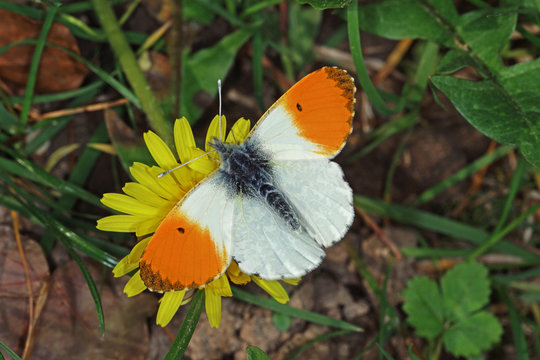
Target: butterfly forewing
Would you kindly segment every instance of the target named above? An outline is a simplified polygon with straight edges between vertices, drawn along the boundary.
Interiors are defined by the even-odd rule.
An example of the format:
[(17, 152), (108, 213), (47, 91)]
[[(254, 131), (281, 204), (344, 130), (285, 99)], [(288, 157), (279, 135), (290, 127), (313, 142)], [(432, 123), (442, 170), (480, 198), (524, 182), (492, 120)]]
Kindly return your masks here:
[(234, 202), (227, 193), (218, 172), (216, 172), (189, 192), (179, 204), (169, 212), (156, 231), (146, 248), (140, 260), (140, 266), (141, 278), (147, 287), (156, 291), (178, 290), (187, 288), (200, 287), (218, 277), (226, 270), (231, 260), (231, 250)]

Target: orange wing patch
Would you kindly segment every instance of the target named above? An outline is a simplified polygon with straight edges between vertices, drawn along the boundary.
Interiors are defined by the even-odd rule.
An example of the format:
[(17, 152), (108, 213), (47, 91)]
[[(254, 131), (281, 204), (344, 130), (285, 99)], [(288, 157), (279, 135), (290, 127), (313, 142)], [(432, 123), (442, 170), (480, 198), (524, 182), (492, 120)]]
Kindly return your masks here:
[(348, 136), (352, 130), (352, 119), (354, 115), (354, 96), (356, 89), (352, 77), (344, 70), (333, 67), (325, 67), (306, 76), (292, 87), (284, 96), (283, 100), (286, 104), (287, 111), (293, 115), (295, 124), (300, 130), (303, 137), (314, 143), (321, 145), (324, 149), (325, 155), (331, 156), (339, 152), (344, 145)]
[(143, 281), (148, 288), (155, 291), (179, 290), (189, 288), (200, 287), (216, 278), (224, 272), (229, 262), (229, 256), (223, 248), (219, 249), (214, 242), (208, 229), (203, 229), (195, 222), (191, 221), (175, 207), (163, 221), (147, 246), (140, 260), (140, 274)]

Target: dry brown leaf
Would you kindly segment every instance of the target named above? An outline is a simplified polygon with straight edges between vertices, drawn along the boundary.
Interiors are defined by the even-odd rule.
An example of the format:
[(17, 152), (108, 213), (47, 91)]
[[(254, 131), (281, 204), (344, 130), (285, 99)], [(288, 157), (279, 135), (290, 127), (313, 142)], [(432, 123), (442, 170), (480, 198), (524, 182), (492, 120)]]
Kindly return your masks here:
[[(0, 339), (9, 347), (18, 354), (22, 354), (29, 325), (29, 304), (26, 278), (21, 257), (14, 240), (14, 235), (11, 226), (1, 225), (0, 231)], [(35, 299), (38, 295), (42, 287), (47, 281), (49, 277), (49, 268), (41, 247), (37, 242), (23, 238), (23, 248), (29, 269), (31, 288)]]
[[(35, 341), (32, 358), (41, 359), (146, 359), (148, 352), (148, 344), (149, 338), (146, 320), (156, 312), (156, 300), (151, 294), (142, 294), (130, 299), (123, 294), (118, 279), (99, 286), (99, 280), (102, 276), (103, 268), (96, 265), (88, 265), (91, 274), (98, 286), (105, 317), (105, 336), (101, 335), (98, 324), (96, 309), (87, 285), (76, 263), (72, 261), (53, 272), (48, 298), (35, 331)], [(105, 269), (106, 273), (110, 275), (110, 269)]]
[[(79, 87), (88, 71), (85, 65), (73, 59), (63, 51), (46, 45), (42, 55), (35, 89), (37, 93), (51, 93), (72, 90)], [(21, 45), (11, 48), (0, 56), (0, 79), (11, 87), (13, 92), (18, 93), (24, 91), (35, 46), (31, 45)], [(2, 24), (2, 31), (0, 37), (0, 47), (23, 39), (38, 39), (43, 23), (15, 13), (0, 9), (0, 24)], [(59, 23), (53, 23), (47, 37), (47, 41), (63, 47), (77, 54), (80, 53), (75, 39), (71, 34), (68, 28)]]

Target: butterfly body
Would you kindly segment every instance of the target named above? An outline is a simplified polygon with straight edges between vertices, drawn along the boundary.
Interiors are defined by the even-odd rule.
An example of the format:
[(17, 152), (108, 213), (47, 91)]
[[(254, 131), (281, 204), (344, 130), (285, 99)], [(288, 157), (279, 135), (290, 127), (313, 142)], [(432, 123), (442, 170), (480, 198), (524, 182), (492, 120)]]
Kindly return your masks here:
[(345, 180), (341, 167), (331, 159), (341, 151), (352, 129), (352, 124), (355, 87), (352, 78), (343, 70), (332, 67), (325, 67), (306, 76), (285, 93), (262, 117), (242, 144), (228, 144), (216, 139), (210, 144), (220, 154), (220, 167), (187, 193), (163, 220), (145, 249), (140, 261), (141, 278), (148, 288), (158, 291), (177, 290), (202, 286), (224, 274), (233, 258), (242, 272), (270, 280), (300, 277), (317, 267), (325, 256), (323, 249), (342, 239), (352, 223), (354, 214), (352, 190)]
[(240, 145), (224, 143), (215, 138), (211, 146), (219, 152), (221, 164), (218, 175), (229, 190), (231, 197), (241, 196), (254, 197), (258, 197), (266, 203), (272, 210), (276, 212), (289, 228), (296, 231), (300, 229), (300, 223), (296, 214), (286, 197), (280, 189), (273, 175), (273, 171), (271, 163), (271, 155), (265, 153), (262, 149), (253, 139), (249, 139)]

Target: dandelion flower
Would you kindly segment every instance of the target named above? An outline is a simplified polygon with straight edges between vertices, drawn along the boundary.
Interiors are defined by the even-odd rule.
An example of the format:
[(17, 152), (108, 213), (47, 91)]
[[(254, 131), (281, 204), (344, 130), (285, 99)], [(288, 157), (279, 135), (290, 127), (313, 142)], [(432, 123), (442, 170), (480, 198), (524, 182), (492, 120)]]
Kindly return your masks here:
[[(108, 216), (98, 220), (97, 228), (104, 231), (121, 232), (133, 232), (140, 239), (128, 255), (121, 260), (112, 271), (116, 278), (135, 271), (125, 286), (124, 291), (128, 296), (134, 296), (148, 289), (142, 280), (139, 268), (139, 261), (153, 234), (170, 211), (185, 195), (189, 190), (219, 167), (219, 155), (214, 152), (204, 156), (205, 152), (212, 150), (209, 144), (213, 138), (224, 139), (228, 143), (240, 143), (247, 137), (250, 126), (249, 120), (238, 119), (225, 139), (226, 120), (223, 115), (220, 128), (219, 116), (216, 116), (210, 125), (206, 137), (204, 150), (197, 148), (191, 128), (185, 117), (177, 120), (174, 126), (174, 140), (179, 161), (161, 138), (150, 130), (144, 134), (144, 141), (157, 165), (152, 166), (136, 162), (129, 168), (135, 182), (127, 182), (122, 190), (125, 194), (108, 193), (103, 195), (101, 203), (123, 214)], [(218, 327), (221, 319), (221, 298), (232, 296), (229, 280), (238, 286), (253, 281), (280, 303), (288, 303), (289, 297), (279, 281), (269, 281), (242, 273), (236, 262), (232, 261), (226, 272), (218, 278), (204, 286), (205, 296), (205, 308), (211, 327)], [(189, 292), (185, 290), (166, 291), (161, 299), (156, 320), (158, 325), (166, 326), (180, 307), (190, 300), (185, 298)], [(179, 162), (186, 165), (162, 177), (157, 176), (177, 166)], [(298, 278), (283, 281), (296, 285)]]

